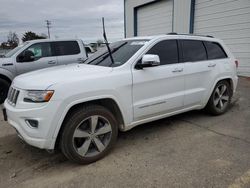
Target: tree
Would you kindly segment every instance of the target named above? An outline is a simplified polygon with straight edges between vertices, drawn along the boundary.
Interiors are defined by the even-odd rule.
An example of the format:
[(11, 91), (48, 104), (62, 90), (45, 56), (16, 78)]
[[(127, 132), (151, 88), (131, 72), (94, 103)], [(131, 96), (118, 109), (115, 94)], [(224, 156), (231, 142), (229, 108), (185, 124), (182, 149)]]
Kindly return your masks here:
[(43, 35), (39, 35), (31, 31), (26, 32), (23, 36), (22, 39), (23, 42), (31, 40), (40, 39), (46, 39), (47, 37)]
[(15, 48), (17, 45), (18, 47), (19, 39), (16, 33), (14, 32), (12, 32), (10, 31), (7, 37), (7, 45), (11, 48)]

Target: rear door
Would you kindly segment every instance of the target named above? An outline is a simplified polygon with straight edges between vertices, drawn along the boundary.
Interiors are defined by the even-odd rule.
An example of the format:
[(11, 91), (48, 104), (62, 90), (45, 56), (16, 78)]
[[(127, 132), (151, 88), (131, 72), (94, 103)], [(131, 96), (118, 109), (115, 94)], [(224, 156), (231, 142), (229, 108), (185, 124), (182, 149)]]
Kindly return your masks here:
[(141, 70), (134, 69), (132, 70), (133, 78), (133, 95), (134, 117), (135, 121), (142, 119), (148, 118), (154, 116), (163, 114), (183, 108), (184, 88), (185, 90), (184, 83), (183, 64), (178, 62), (178, 46), (176, 40), (165, 40), (159, 42), (152, 47), (146, 54), (154, 54), (159, 56), (161, 66), (145, 68)]
[[(44, 68), (51, 67), (57, 65), (57, 60), (56, 56), (54, 56), (52, 47), (50, 42), (39, 42), (41, 43), (37, 43), (33, 44), (20, 53), (17, 57), (16, 60), (17, 61), (16, 65), (17, 75), (32, 71)], [(34, 60), (26, 62), (27, 61), (22, 61), (23, 54), (26, 54), (24, 53), (28, 51), (34, 55)]]
[(77, 41), (71, 40), (73, 41), (61, 41), (53, 42), (54, 47), (58, 62), (59, 65), (69, 64), (74, 63), (78, 63), (82, 62), (85, 58), (84, 56), (83, 58), (83, 53), (81, 53), (81, 49), (79, 44)]
[(218, 71), (217, 68), (217, 61), (213, 60), (208, 60), (205, 44), (201, 41), (197, 40), (180, 40), (180, 44), (182, 48), (182, 60), (185, 64), (185, 89), (184, 106), (187, 107), (196, 105), (200, 105), (202, 101), (206, 96), (208, 91), (210, 91), (215, 78)]

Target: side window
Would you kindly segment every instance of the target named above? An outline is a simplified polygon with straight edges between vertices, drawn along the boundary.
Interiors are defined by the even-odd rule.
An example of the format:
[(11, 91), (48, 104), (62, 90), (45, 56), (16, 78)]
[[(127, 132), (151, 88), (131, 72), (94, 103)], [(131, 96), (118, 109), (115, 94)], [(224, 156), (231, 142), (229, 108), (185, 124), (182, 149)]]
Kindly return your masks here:
[(50, 43), (46, 42), (42, 43), (37, 43), (32, 45), (26, 49), (18, 56), (17, 61), (18, 62), (29, 62), (37, 60), (44, 57), (48, 57), (52, 56), (52, 52)]
[(218, 43), (214, 42), (204, 41), (205, 46), (206, 46), (208, 57), (209, 60), (214, 59), (228, 58), (227, 57), (227, 56), (224, 50), (223, 49)]
[(158, 43), (150, 49), (147, 53), (147, 54), (151, 54), (158, 55), (160, 59), (161, 65), (171, 64), (176, 63), (178, 63), (178, 52), (177, 41), (175, 40), (166, 40)]
[(79, 54), (80, 52), (80, 48), (77, 41), (63, 41), (59, 42), (55, 42), (55, 48), (56, 54), (57, 56), (72, 55)]
[(182, 42), (183, 60), (185, 62), (193, 62), (198, 61), (207, 60), (207, 57), (206, 50), (202, 42), (203, 41), (193, 40), (181, 40)]

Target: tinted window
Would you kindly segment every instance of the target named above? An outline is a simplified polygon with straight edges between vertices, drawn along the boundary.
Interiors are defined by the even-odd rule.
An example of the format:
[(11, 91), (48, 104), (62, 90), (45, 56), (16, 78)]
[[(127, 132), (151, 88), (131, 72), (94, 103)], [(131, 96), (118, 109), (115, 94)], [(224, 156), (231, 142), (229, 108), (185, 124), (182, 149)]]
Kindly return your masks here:
[(214, 59), (227, 58), (227, 56), (223, 49), (222, 48), (218, 43), (205, 41), (204, 43), (206, 47), (208, 56), (208, 59)]
[(48, 57), (52, 56), (52, 53), (51, 44), (47, 42), (43, 42), (45, 43), (37, 43), (32, 45), (26, 49), (20, 54), (19, 55), (17, 59), (17, 62), (26, 62), (24, 55), (26, 54), (30, 54), (30, 55), (34, 56), (34, 60), (37, 60), (44, 57)]
[(51, 47), (50, 43), (38, 43), (33, 45), (32, 45), (26, 50), (29, 50), (33, 52), (35, 57), (36, 58), (47, 57), (52, 56)]
[(186, 62), (193, 62), (198, 61), (207, 60), (207, 57), (206, 50), (202, 42), (201, 41), (193, 40), (182, 40), (182, 45), (183, 57), (183, 61)]
[(152, 54), (157, 55), (159, 56), (161, 65), (176, 63), (178, 63), (178, 52), (177, 41), (175, 40), (166, 40), (158, 43), (150, 49), (147, 53), (148, 54)]
[(113, 59), (114, 59), (114, 64), (112, 64), (109, 53), (108, 54), (107, 47), (103, 47), (105, 48), (99, 50), (93, 54), (90, 58), (85, 61), (84, 63), (94, 65), (105, 66), (110, 67), (108, 66), (116, 67), (121, 65), (125, 63), (142, 47), (147, 41), (141, 40), (131, 40), (127, 41), (121, 41), (110, 44), (110, 47)]
[(60, 42), (54, 42), (55, 46), (56, 55), (58, 56), (69, 55), (79, 54), (80, 53), (80, 49), (77, 41), (64, 41)]

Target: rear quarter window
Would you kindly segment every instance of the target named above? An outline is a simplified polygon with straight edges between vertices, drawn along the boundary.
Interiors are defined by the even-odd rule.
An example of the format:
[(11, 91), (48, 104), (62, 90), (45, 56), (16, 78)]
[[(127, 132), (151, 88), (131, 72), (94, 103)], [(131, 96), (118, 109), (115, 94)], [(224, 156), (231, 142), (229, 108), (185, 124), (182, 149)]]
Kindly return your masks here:
[(220, 44), (216, 43), (217, 42), (204, 41), (205, 46), (207, 51), (208, 57), (209, 60), (216, 59), (228, 58), (227, 57), (227, 55), (223, 49)]
[(80, 49), (79, 45), (77, 41), (59, 41), (61, 42), (56, 42), (54, 43), (55, 47), (55, 52), (57, 56), (69, 55), (73, 55), (78, 54), (80, 53)]

